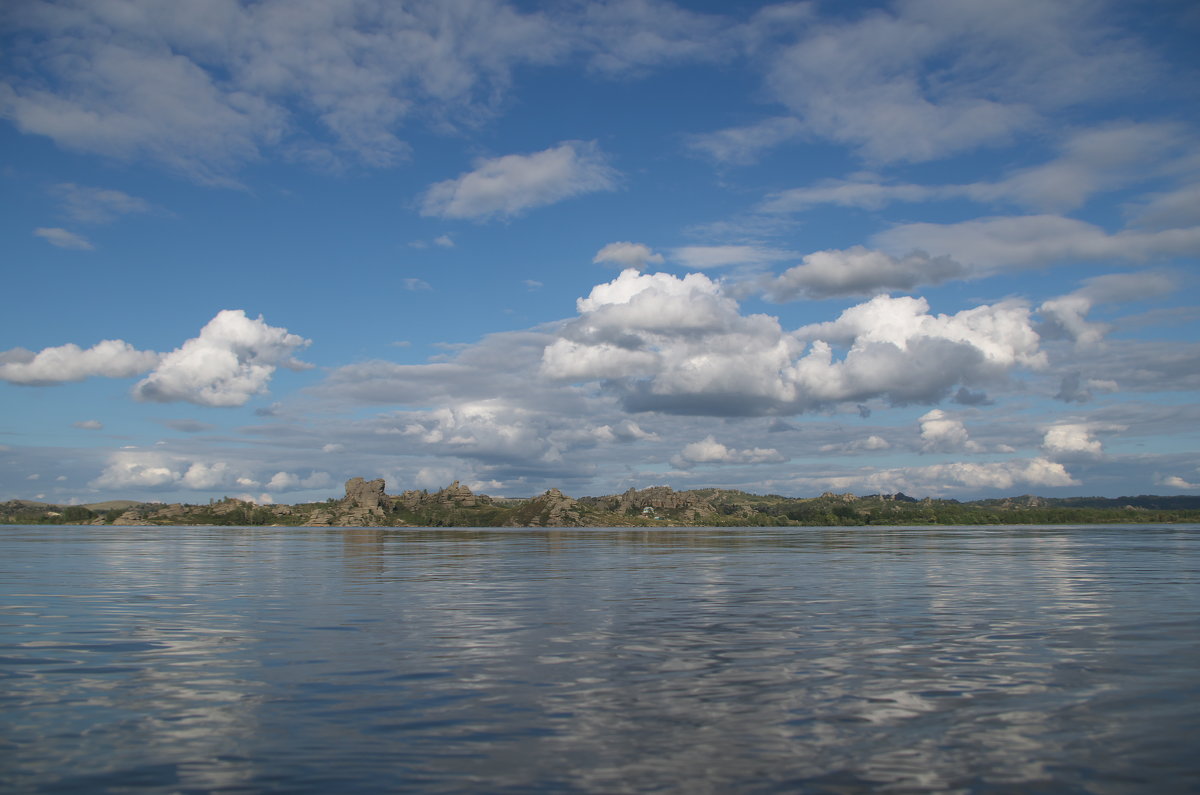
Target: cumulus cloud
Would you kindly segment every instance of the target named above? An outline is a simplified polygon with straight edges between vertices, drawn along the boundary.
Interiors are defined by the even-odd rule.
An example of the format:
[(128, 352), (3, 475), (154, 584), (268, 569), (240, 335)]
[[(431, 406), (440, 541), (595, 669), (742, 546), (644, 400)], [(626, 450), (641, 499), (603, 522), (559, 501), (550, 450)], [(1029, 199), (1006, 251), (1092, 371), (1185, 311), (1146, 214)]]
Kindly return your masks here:
[(261, 316), (252, 320), (241, 310), (222, 310), (202, 328), (198, 337), (188, 340), (179, 348), (164, 355), (154, 370), (134, 387), (133, 394), (138, 400), (159, 402), (186, 401), (207, 406), (240, 406), (256, 395), (265, 393), (276, 368), (302, 369), (308, 366), (292, 357), (293, 353), (311, 342), (284, 329), (267, 325)]
[(1093, 436), (1096, 431), (1107, 431), (1111, 432), (1124, 430), (1126, 426), (1107, 424), (1072, 423), (1061, 423), (1048, 427), (1045, 431), (1041, 448), (1049, 455), (1059, 458), (1084, 457), (1098, 457), (1104, 454), (1102, 443)]
[[(700, 273), (679, 277), (626, 270), (612, 282), (598, 286), (578, 302), (580, 317), (564, 326), (542, 353), (541, 374), (550, 379), (573, 382), (602, 381), (609, 392), (620, 395), (627, 409), (693, 414), (740, 415), (796, 413), (834, 404), (883, 398), (897, 404), (937, 401), (955, 386), (998, 379), (1016, 367), (1040, 368), (1046, 364), (1026, 306), (1015, 301), (965, 310), (954, 315), (931, 315), (924, 299), (879, 297), (844, 311), (837, 320), (786, 332), (775, 317), (741, 314), (737, 303), (721, 291), (720, 285)], [(833, 346), (847, 347), (845, 355), (836, 359)]]
[(984, 448), (971, 439), (964, 425), (960, 420), (950, 417), (943, 410), (934, 409), (919, 418), (922, 445), (921, 452), (979, 452)]
[(162, 454), (151, 452), (122, 450), (113, 454), (99, 477), (92, 482), (93, 486), (101, 488), (144, 487), (156, 487), (174, 484), (180, 481), (182, 474), (179, 463)]
[(1171, 488), (1189, 491), (1200, 490), (1200, 484), (1190, 482), (1179, 476), (1169, 476), (1161, 479), (1160, 483)]
[(1169, 293), (1175, 286), (1175, 280), (1164, 273), (1142, 272), (1144, 273), (1112, 274), (1087, 279), (1084, 287), (1069, 294), (1045, 301), (1037, 310), (1044, 321), (1039, 333), (1048, 338), (1067, 338), (1082, 346), (1096, 345), (1101, 342), (1111, 327), (1107, 324), (1088, 321), (1085, 317), (1096, 304), (1139, 300)]
[[(255, 489), (263, 486), (261, 479), (246, 471), (242, 466), (227, 460), (195, 460), (188, 457), (159, 451), (131, 449), (117, 451), (109, 456), (101, 473), (90, 485), (97, 488), (116, 489), (160, 489), (177, 488), (198, 491), (211, 491), (229, 488)], [(265, 488), (271, 491), (290, 491), (326, 488), (334, 483), (327, 472), (313, 471), (306, 475), (279, 470), (268, 479)]]
[(155, 366), (159, 362), (160, 354), (149, 351), (139, 351), (123, 340), (105, 340), (87, 349), (71, 344), (47, 348), (35, 354), (21, 349), (7, 350), (0, 360), (0, 380), (22, 385), (43, 386), (80, 381), (92, 376), (121, 378), (134, 376)]
[(90, 241), (78, 234), (59, 227), (41, 227), (34, 230), (33, 234), (45, 240), (55, 247), (74, 250), (93, 250), (94, 246)]
[(568, 141), (546, 150), (527, 155), (510, 155), (477, 161), (474, 170), (430, 187), (423, 197), (421, 215), (449, 218), (484, 219), (494, 217), (512, 218), (530, 209), (555, 203), (581, 194), (615, 189), (618, 175), (594, 142)]
[(861, 493), (893, 493), (899, 491), (909, 493), (938, 495), (965, 491), (975, 493), (981, 490), (1007, 491), (1016, 488), (1051, 488), (1080, 485), (1062, 464), (1043, 457), (992, 462), (955, 462), (917, 467), (906, 467), (860, 471), (853, 474), (797, 478), (792, 481), (795, 487), (813, 490), (854, 490)]
[(684, 469), (697, 464), (713, 463), (718, 464), (775, 463), (786, 461), (786, 457), (773, 448), (761, 448), (733, 449), (715, 440), (714, 436), (710, 435), (701, 440), (686, 445), (678, 455), (672, 459), (672, 464)]
[(923, 252), (915, 251), (898, 258), (877, 250), (856, 246), (849, 249), (820, 251), (806, 255), (801, 263), (776, 276), (762, 280), (758, 283), (768, 299), (779, 302), (795, 300), (799, 298), (824, 298), (837, 296), (870, 295), (893, 290), (911, 290), (920, 285), (932, 285), (967, 276), (967, 269), (949, 257), (931, 257)]
[[(437, 448), (442, 454), (461, 455), (492, 462), (553, 463), (561, 461), (562, 445), (556, 435), (552, 420), (502, 399), (489, 399), (477, 401), (463, 401), (455, 405), (407, 415), (394, 425), (379, 427), (376, 432), (382, 434), (394, 434), (411, 439), (414, 443)], [(595, 435), (591, 429), (583, 429), (589, 435)]]
[(211, 463), (199, 462), (194, 462), (187, 469), (180, 480), (181, 485), (193, 490), (208, 490), (230, 484), (235, 474), (227, 462), (215, 462)]
[(327, 472), (313, 472), (306, 476), (284, 471), (280, 471), (273, 474), (264, 487), (270, 492), (286, 492), (307, 489), (325, 488), (333, 484), (333, 480)]
[(623, 269), (630, 268), (641, 270), (648, 264), (661, 264), (665, 261), (662, 255), (654, 252), (645, 244), (622, 241), (606, 244), (593, 258), (593, 264), (607, 264), (619, 266)]

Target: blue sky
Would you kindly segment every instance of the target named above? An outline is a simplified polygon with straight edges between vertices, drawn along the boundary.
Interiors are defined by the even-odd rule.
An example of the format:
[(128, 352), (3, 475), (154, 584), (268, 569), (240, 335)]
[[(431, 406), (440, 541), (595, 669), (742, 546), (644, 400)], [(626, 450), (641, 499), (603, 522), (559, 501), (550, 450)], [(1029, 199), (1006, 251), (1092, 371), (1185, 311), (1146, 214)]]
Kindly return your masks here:
[(390, 491), (441, 487), (456, 479), (492, 495), (525, 496), (556, 486), (575, 497), (661, 484), (812, 496), (826, 491), (944, 496), (1184, 494), (1200, 492), (1200, 321), (1197, 267), (1200, 258), (1199, 9), (1187, 2), (913, 0), (889, 3), (489, 2), (14, 0), (0, 9), (0, 221), (5, 295), (0, 334), (0, 496), (83, 503), (113, 498), (198, 502), (227, 495), (284, 503), (327, 498), (350, 476), (385, 477)]

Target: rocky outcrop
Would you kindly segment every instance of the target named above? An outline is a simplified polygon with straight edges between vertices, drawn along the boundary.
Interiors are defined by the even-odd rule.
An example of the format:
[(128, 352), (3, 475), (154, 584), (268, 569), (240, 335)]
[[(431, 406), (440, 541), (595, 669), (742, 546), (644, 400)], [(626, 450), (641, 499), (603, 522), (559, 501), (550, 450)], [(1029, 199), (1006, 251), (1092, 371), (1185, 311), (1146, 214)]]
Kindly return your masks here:
[(470, 488), (456, 480), (449, 486), (431, 494), (426, 491), (409, 490), (404, 492), (395, 500), (408, 511), (416, 511), (423, 508), (438, 507), (443, 508), (452, 507), (467, 508), (493, 504), (493, 499), (485, 495), (475, 495)]
[(113, 525), (126, 526), (148, 526), (154, 523), (149, 521), (141, 509), (137, 508), (131, 508), (123, 513), (112, 522)]
[(358, 507), (374, 513), (382, 510), (382, 504), (386, 498), (385, 489), (386, 484), (382, 478), (368, 481), (360, 477), (355, 477), (346, 482), (344, 503), (349, 507)]
[(360, 477), (355, 477), (345, 483), (345, 496), (332, 520), (343, 526), (376, 526), (383, 523), (389, 499), (385, 492), (386, 483), (382, 478), (368, 481)]
[(712, 506), (705, 500), (690, 492), (676, 492), (668, 486), (653, 486), (641, 490), (629, 489), (618, 498), (616, 509), (621, 512), (639, 511), (647, 507), (658, 510), (690, 509), (705, 512), (712, 512)]
[(553, 527), (583, 526), (582, 515), (577, 501), (565, 495), (558, 488), (552, 488), (538, 497), (531, 500), (517, 508), (507, 525), (512, 526)]

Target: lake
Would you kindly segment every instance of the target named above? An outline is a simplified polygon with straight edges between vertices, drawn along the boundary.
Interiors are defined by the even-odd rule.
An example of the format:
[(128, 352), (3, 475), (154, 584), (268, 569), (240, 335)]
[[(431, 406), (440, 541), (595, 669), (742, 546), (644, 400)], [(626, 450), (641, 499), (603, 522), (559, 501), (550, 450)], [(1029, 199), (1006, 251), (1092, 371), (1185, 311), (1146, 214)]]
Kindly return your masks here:
[(0, 790), (22, 792), (904, 792), (1172, 793), (1200, 791), (1200, 525), (1087, 527), (622, 529), (439, 529), (0, 527)]

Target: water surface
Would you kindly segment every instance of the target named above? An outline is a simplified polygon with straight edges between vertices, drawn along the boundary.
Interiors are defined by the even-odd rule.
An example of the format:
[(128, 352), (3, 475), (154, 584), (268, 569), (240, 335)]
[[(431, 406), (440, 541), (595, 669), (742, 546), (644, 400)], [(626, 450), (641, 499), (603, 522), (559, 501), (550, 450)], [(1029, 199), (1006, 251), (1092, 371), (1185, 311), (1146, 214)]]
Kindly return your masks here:
[(1200, 525), (1116, 527), (461, 530), (234, 528), (0, 527), (0, 789), (25, 792), (392, 791), (485, 792), (1196, 792), (1200, 784)]

